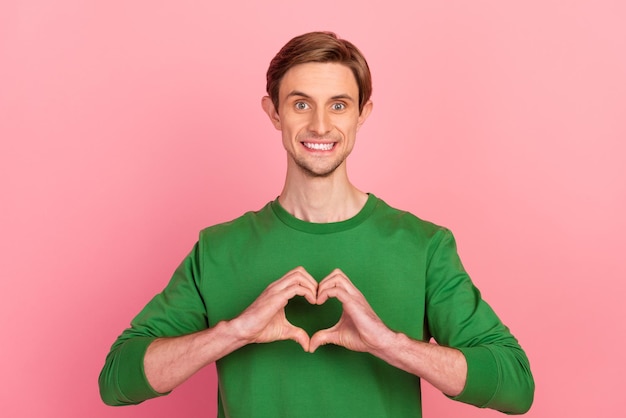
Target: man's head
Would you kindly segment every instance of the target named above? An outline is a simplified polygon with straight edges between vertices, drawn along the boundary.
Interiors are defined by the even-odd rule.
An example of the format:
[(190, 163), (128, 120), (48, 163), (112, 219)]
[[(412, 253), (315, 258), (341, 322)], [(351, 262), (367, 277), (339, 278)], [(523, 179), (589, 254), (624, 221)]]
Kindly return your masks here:
[(275, 128), (281, 132), (283, 144), (288, 156), (288, 178), (301, 173), (308, 177), (329, 177), (335, 173), (346, 174), (345, 162), (354, 147), (357, 132), (370, 114), (373, 106), (369, 98), (371, 93), (371, 77), (365, 60), (353, 45), (345, 41), (338, 40), (333, 33), (316, 32), (297, 37), (288, 42), (272, 61), (268, 73), (268, 96), (263, 97), (262, 106)]
[(267, 72), (267, 92), (273, 103), (275, 108), (279, 110), (279, 94), (280, 84), (285, 73), (294, 66), (307, 63), (336, 63), (344, 65), (350, 68), (356, 80), (359, 90), (359, 111), (363, 111), (363, 106), (369, 101), (372, 91), (372, 84), (370, 71), (367, 63), (361, 52), (351, 42), (338, 38), (333, 32), (311, 32), (296, 37), (289, 41), (277, 54), (272, 60)]

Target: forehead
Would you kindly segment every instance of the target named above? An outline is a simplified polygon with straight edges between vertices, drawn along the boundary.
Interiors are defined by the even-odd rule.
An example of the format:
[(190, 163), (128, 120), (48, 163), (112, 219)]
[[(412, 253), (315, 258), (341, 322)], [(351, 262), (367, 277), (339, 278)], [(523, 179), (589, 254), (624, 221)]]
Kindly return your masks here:
[(358, 100), (358, 87), (355, 76), (352, 71), (348, 66), (338, 63), (307, 63), (294, 66), (286, 72), (281, 81), (279, 91), (279, 95), (282, 99), (295, 91), (304, 93), (312, 97), (330, 97), (340, 95), (348, 95)]

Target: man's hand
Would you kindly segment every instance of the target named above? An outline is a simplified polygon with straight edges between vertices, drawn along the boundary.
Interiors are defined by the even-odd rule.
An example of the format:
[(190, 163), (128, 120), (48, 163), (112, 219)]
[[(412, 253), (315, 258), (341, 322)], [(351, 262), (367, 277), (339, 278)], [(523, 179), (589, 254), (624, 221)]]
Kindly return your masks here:
[(308, 351), (313, 352), (322, 344), (335, 344), (354, 351), (367, 352), (385, 361), (391, 365), (423, 378), (447, 395), (456, 396), (463, 390), (466, 381), (467, 365), (465, 358), (459, 350), (412, 339), (401, 333), (397, 333), (389, 329), (375, 313), (365, 298), (342, 271), (337, 269), (320, 282), (317, 291), (317, 304), (322, 305), (328, 298), (335, 297), (343, 304), (343, 312), (337, 324), (330, 328), (316, 332), (311, 338)]
[(343, 304), (343, 312), (337, 324), (330, 328), (316, 332), (311, 339), (309, 347), (309, 352), (314, 352), (320, 345), (331, 344), (342, 346), (350, 350), (371, 353), (375, 355), (384, 350), (391, 343), (394, 332), (387, 328), (373, 310), (363, 295), (340, 269), (336, 269), (319, 283), (316, 302), (319, 306), (332, 297), (336, 298)]
[(298, 267), (268, 286), (248, 308), (237, 317), (229, 321), (221, 321), (211, 328), (182, 336), (156, 339), (149, 346), (144, 357), (144, 367), (146, 378), (155, 391), (165, 393), (175, 388), (203, 367), (229, 354), (235, 350), (250, 343), (261, 343), (289, 339), (296, 340), (307, 352), (309, 347), (309, 337), (305, 331), (289, 323), (285, 317), (284, 308), (290, 299), (297, 295), (303, 296), (312, 304), (316, 304), (317, 283), (303, 267)]
[(318, 283), (313, 278), (303, 267), (297, 267), (287, 273), (281, 278), (270, 284), (252, 304), (236, 318), (230, 321), (237, 331), (240, 338), (248, 343), (265, 343), (282, 340), (292, 339), (301, 345), (305, 351), (309, 351), (309, 335), (302, 329), (291, 324), (286, 318), (284, 309), (290, 299), (297, 295), (302, 296), (311, 304), (316, 304)]

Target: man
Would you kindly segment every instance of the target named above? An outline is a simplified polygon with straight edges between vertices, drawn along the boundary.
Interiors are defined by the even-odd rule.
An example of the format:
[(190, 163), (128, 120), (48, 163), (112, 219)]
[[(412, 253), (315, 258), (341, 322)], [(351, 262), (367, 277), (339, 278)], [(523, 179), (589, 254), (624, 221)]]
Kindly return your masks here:
[(246, 213), (236, 220), (204, 229), (189, 256), (183, 261), (165, 290), (149, 303), (113, 345), (100, 376), (100, 392), (105, 403), (119, 405), (136, 403), (171, 391), (203, 367), (216, 361), (219, 382), (218, 417), (421, 417), (420, 377), (453, 399), (510, 413), (524, 413), (532, 403), (534, 385), (527, 358), (515, 339), (480, 296), (462, 266), (450, 231), (390, 207), (373, 195), (360, 191), (348, 179), (345, 162), (355, 143), (356, 133), (372, 111), (370, 73), (364, 57), (352, 44), (330, 33), (314, 32), (294, 38), (272, 60), (267, 75), (267, 94), (261, 104), (275, 128), (280, 131), (288, 160), (286, 180), (280, 196), (259, 211)]

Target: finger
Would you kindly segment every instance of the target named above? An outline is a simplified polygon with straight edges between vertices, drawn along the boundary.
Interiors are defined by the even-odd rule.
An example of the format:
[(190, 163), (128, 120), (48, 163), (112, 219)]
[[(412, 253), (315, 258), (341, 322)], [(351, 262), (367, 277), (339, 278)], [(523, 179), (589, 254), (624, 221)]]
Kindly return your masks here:
[(293, 270), (292, 269), (291, 279), (295, 281), (299, 286), (304, 287), (307, 291), (306, 293), (298, 292), (297, 295), (303, 296), (307, 299), (309, 303), (314, 304), (316, 303), (317, 294), (318, 290), (318, 282), (301, 266), (300, 266)]
[(274, 313), (286, 306), (291, 299), (297, 295), (305, 297), (311, 304), (316, 304), (316, 297), (317, 293), (309, 287), (303, 286), (295, 282), (289, 286), (279, 290), (275, 290), (265, 295), (261, 295), (254, 303), (255, 307), (261, 312), (270, 312)]
[(248, 316), (250, 316), (258, 321), (263, 321), (262, 317), (268, 320), (287, 305), (290, 299), (297, 295), (305, 297), (311, 304), (315, 304), (316, 300), (316, 292), (309, 287), (301, 286), (297, 282), (284, 289), (268, 291), (262, 293), (244, 312)]
[(352, 284), (349, 278), (342, 270), (337, 268), (330, 272), (320, 283), (320, 284), (324, 282), (325, 281), (331, 281), (335, 279), (347, 282), (347, 283)]
[(336, 269), (327, 276), (321, 281), (318, 287), (318, 294), (325, 289), (337, 287), (341, 287), (350, 293), (358, 293), (358, 290), (346, 275), (340, 269)]
[(312, 289), (308, 286), (303, 285), (298, 282), (292, 284), (281, 292), (284, 298), (285, 304), (296, 295), (302, 296), (307, 299), (310, 304), (315, 304), (317, 300), (317, 293), (316, 289)]
[(269, 286), (274, 286), (279, 290), (289, 286), (293, 284), (293, 283), (297, 283), (304, 287), (310, 288), (313, 292), (317, 292), (318, 283), (304, 268), (300, 266), (292, 270), (287, 273), (280, 279), (275, 282)]
[(330, 298), (335, 298), (344, 304), (350, 303), (351, 300), (354, 299), (354, 295), (344, 288), (341, 284), (337, 285), (332, 283), (330, 284), (318, 289), (316, 302), (319, 306), (323, 304)]
[(344, 278), (348, 279), (347, 278), (340, 269), (336, 269), (329, 273), (325, 278), (321, 280), (318, 286), (317, 293), (317, 304), (321, 305), (326, 302), (329, 297), (328, 290), (336, 288), (338, 285), (341, 286)]
[(299, 266), (287, 273), (289, 275), (295, 275), (299, 276), (305, 280), (309, 283), (317, 287), (317, 282), (305, 268), (301, 266)]
[(297, 294), (301, 296), (305, 296), (310, 303), (314, 304), (317, 292), (317, 283), (308, 273), (304, 274), (298, 269), (294, 269), (281, 278), (270, 284), (264, 291), (261, 296), (264, 299), (271, 300), (275, 298), (280, 298), (280, 305), (285, 305), (293, 297)]

